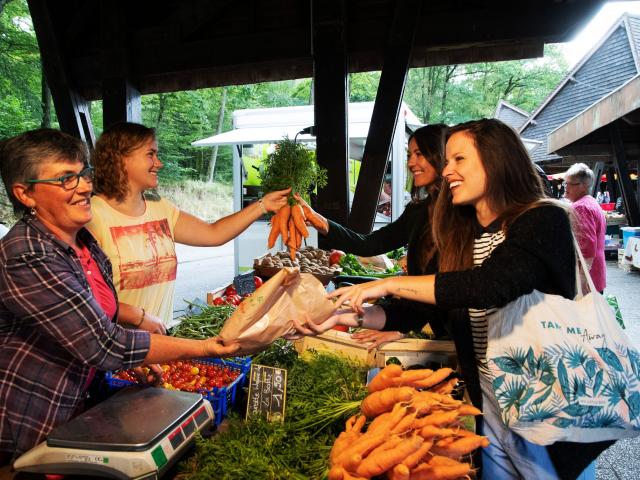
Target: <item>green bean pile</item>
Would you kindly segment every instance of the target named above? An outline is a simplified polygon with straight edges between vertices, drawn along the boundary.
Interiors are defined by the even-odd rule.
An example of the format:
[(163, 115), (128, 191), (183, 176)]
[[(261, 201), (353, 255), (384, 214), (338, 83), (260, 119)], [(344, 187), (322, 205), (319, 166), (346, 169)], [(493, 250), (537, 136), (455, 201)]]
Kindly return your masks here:
[(180, 323), (169, 330), (169, 335), (182, 338), (199, 339), (204, 339), (213, 337), (218, 335), (225, 322), (231, 315), (236, 307), (229, 305), (224, 305), (214, 306), (209, 305), (205, 306), (201, 306), (201, 311), (198, 313), (188, 313), (179, 317)]

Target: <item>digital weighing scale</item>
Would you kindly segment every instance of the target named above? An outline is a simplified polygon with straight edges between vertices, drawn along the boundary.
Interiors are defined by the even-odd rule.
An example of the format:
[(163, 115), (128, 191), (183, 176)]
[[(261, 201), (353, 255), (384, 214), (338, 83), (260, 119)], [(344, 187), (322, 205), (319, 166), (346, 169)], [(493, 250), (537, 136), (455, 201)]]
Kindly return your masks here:
[(175, 463), (193, 440), (196, 432), (208, 429), (212, 424), (214, 413), (210, 403), (198, 394), (139, 386), (130, 386), (65, 424), (54, 429), (45, 441), (24, 454), (15, 461), (14, 468), (18, 471), (53, 474), (82, 475), (124, 479), (157, 479)]

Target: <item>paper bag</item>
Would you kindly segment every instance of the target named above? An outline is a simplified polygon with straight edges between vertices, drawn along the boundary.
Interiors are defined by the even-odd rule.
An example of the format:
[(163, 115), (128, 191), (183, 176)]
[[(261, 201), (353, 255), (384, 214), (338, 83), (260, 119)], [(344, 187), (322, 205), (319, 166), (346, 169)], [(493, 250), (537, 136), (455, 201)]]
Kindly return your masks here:
[(283, 268), (241, 303), (222, 328), (220, 336), (225, 343), (240, 342), (242, 352), (247, 353), (259, 350), (292, 330), (292, 319), (303, 320), (305, 311), (314, 323), (320, 323), (328, 318), (335, 310), (333, 302), (326, 298), (326, 292), (321, 282), (311, 274), (299, 272), (298, 268)]

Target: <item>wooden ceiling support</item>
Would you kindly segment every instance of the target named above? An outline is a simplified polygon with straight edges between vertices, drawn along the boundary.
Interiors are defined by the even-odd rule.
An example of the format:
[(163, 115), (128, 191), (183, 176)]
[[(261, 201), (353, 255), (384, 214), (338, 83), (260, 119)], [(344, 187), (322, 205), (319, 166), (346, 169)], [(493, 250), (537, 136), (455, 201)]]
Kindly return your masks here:
[[(349, 227), (357, 232), (366, 233), (371, 232), (375, 217), (377, 204), (391, 148), (399, 113), (413, 46), (415, 34), (419, 21), (422, 2), (418, 0), (398, 0), (385, 54), (384, 61), (359, 175), (349, 219)], [(402, 158), (395, 161), (404, 161)]]
[(103, 124), (105, 128), (119, 122), (133, 122), (140, 123), (142, 119), (141, 95), (138, 89), (134, 86), (130, 73), (129, 60), (127, 52), (127, 36), (124, 15), (122, 9), (126, 7), (119, 2), (114, 2), (107, 0), (101, 0), (100, 5), (101, 32), (102, 72)]
[(624, 146), (618, 124), (621, 120), (617, 120), (608, 126), (608, 130), (611, 144), (613, 163), (618, 175), (618, 179), (625, 208), (627, 219), (630, 226), (640, 226), (640, 211), (637, 198), (635, 197), (633, 187), (631, 183)]
[(29, 7), (40, 50), (44, 73), (51, 92), (59, 124), (62, 130), (84, 141), (90, 149), (94, 147), (95, 139), (88, 103), (76, 90), (70, 82), (70, 77), (68, 69), (59, 39), (53, 26), (50, 9), (55, 8), (55, 4), (42, 0), (28, 0)]
[(594, 180), (590, 194), (595, 198), (598, 192), (599, 192), (600, 188), (601, 179), (605, 169), (604, 161), (597, 161), (592, 168), (594, 175)]
[(316, 207), (321, 214), (341, 224), (346, 224), (348, 219), (349, 193), (348, 168), (348, 81), (346, 45), (346, 9), (345, 0), (312, 0), (311, 20), (312, 30), (314, 116), (317, 160), (320, 166), (328, 170), (328, 186), (318, 190)]

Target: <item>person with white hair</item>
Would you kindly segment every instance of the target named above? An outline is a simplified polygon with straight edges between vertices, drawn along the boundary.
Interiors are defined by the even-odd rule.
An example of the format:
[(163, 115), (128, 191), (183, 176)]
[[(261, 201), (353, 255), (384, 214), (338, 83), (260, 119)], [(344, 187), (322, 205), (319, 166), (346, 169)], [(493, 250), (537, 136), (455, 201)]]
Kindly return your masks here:
[(606, 228), (606, 221), (604, 213), (597, 201), (589, 193), (593, 185), (595, 178), (593, 171), (584, 163), (572, 164), (565, 174), (565, 197), (572, 202), (572, 207), (577, 221), (575, 234), (582, 253), (590, 268), (590, 275), (598, 291), (602, 292), (606, 285), (606, 267), (604, 255), (604, 247)]

